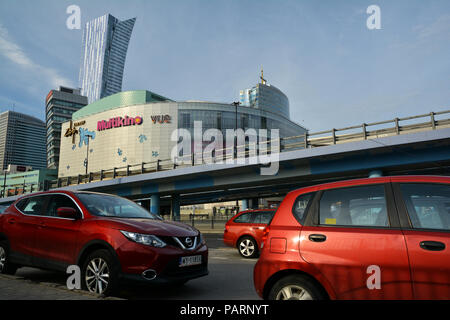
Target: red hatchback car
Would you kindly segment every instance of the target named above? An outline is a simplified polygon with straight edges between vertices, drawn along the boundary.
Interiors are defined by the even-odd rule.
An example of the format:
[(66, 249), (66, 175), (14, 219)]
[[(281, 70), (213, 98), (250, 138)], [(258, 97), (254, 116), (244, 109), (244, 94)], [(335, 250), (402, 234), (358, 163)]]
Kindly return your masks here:
[(428, 176), (400, 176), (363, 179), (331, 183), (301, 189), (288, 193), (265, 232), (262, 254), (254, 269), (254, 283), (257, 293), (265, 299), (294, 300), (309, 299), (450, 299), (450, 177)]
[(29, 266), (66, 272), (69, 265), (78, 265), (81, 270), (81, 284), (84, 289), (100, 294), (110, 294), (122, 280), (136, 280), (148, 283), (176, 283), (181, 284), (191, 279), (207, 275), (208, 249), (199, 231), (183, 223), (163, 221), (159, 216), (152, 214), (130, 200), (115, 196), (104, 194), (84, 192), (52, 191), (26, 196), (15, 202), (0, 215), (0, 273), (14, 274), (20, 266)]
[(243, 211), (234, 216), (226, 223), (224, 233), (223, 240), (226, 245), (237, 248), (239, 253), (245, 258), (253, 258), (258, 256), (262, 238), (265, 227), (269, 224), (276, 210), (266, 209), (261, 209), (259, 210), (249, 210)]

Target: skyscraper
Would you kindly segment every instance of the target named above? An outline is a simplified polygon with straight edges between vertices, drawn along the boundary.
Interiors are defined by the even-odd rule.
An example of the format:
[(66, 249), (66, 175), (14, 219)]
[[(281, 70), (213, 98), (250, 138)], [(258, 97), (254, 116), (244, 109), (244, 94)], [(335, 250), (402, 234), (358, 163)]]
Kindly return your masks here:
[(80, 95), (80, 90), (60, 86), (59, 90), (51, 90), (46, 98), (46, 123), (47, 131), (46, 136), (47, 150), (47, 168), (58, 169), (61, 134), (61, 124), (72, 119), (72, 114), (88, 104), (87, 97)]
[(95, 101), (118, 92), (122, 91), (122, 83), (124, 66), (129, 42), (136, 18), (121, 21), (109, 14), (107, 14), (86, 23), (83, 35), (83, 46), (79, 79), (81, 90), (81, 95), (88, 97), (88, 103), (96, 102)]
[(0, 113), (0, 170), (6, 170), (9, 164), (24, 166), (30, 166), (34, 169), (41, 169), (46, 168), (45, 128), (45, 123), (38, 119), (21, 113), (10, 111)]

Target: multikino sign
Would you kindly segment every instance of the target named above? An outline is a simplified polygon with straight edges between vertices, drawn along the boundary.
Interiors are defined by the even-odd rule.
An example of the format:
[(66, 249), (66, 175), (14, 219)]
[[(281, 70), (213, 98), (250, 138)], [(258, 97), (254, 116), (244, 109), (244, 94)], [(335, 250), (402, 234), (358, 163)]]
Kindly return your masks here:
[(140, 125), (143, 123), (143, 118), (140, 116), (132, 117), (127, 116), (123, 117), (117, 117), (109, 119), (108, 121), (104, 120), (98, 121), (97, 126), (97, 131), (101, 131), (114, 128), (131, 126)]

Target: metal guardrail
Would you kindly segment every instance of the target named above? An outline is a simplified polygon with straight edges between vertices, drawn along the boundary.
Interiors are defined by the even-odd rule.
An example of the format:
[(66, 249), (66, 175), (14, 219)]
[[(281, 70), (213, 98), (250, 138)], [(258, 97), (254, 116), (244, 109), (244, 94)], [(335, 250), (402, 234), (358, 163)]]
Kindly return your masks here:
[[(402, 118), (396, 118), (391, 120), (371, 123), (364, 123), (360, 125), (337, 129), (334, 129), (290, 137), (280, 138), (280, 152), (325, 146), (397, 135), (450, 127), (450, 110), (442, 111)], [(80, 184), (142, 174), (176, 169), (182, 167), (194, 166), (207, 163), (215, 163), (231, 159), (246, 158), (253, 155), (260, 154), (261, 149), (270, 154), (271, 150), (269, 146), (273, 141), (269, 140), (261, 144), (246, 144), (231, 148), (217, 149), (214, 157), (206, 158), (201, 154), (193, 153), (177, 160), (184, 160), (182, 165), (175, 163), (170, 159), (159, 160), (109, 169), (82, 175), (61, 178), (38, 184), (25, 184), (21, 186), (16, 186), (12, 189), (8, 187), (5, 194), (9, 196), (46, 190)], [(417, 122), (418, 119), (427, 119), (427, 121)], [(0, 190), (0, 197), (3, 197), (3, 190)], [(203, 159), (199, 164), (197, 159)]]

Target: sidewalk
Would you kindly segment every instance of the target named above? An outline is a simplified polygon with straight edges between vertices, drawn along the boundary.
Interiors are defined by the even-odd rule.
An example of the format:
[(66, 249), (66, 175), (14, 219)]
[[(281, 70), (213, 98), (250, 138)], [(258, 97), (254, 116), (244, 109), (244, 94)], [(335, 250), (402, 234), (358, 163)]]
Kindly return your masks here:
[[(212, 226), (210, 222), (206, 223), (199, 222), (195, 222), (194, 225), (195, 229), (196, 228), (202, 233), (207, 234), (205, 233), (214, 234), (223, 234), (224, 232), (225, 227), (225, 223), (220, 223), (214, 224), (214, 228), (212, 228)], [(185, 223), (191, 226), (193, 224), (184, 222)]]
[(25, 279), (21, 277), (5, 275), (0, 275), (0, 300), (111, 300), (112, 298), (107, 298), (79, 290), (69, 290), (65, 287), (59, 284), (35, 282)]

